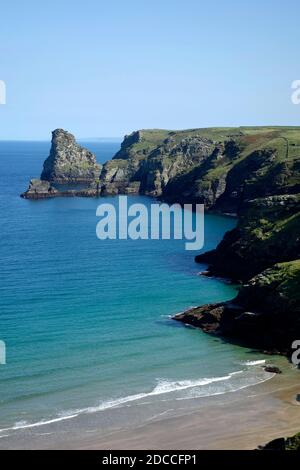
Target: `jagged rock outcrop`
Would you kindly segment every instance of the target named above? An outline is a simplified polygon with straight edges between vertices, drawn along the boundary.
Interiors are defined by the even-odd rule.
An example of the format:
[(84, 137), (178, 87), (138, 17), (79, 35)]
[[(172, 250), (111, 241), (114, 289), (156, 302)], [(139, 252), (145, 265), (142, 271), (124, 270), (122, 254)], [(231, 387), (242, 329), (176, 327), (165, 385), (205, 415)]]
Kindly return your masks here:
[(235, 299), (231, 301), (214, 304), (210, 304), (190, 309), (173, 317), (175, 320), (201, 328), (206, 332), (228, 337), (241, 341), (252, 347), (289, 354), (292, 343), (296, 338), (300, 337), (300, 259), (291, 262), (278, 264), (266, 270), (250, 280), (248, 284), (243, 286)]
[[(118, 151), (114, 157), (114, 159), (119, 159), (121, 160), (130, 158), (138, 153), (138, 149), (135, 148), (133, 149), (133, 146), (142, 142), (143, 140), (143, 131), (141, 130), (137, 130), (139, 131), (135, 131), (128, 135), (125, 135), (123, 142), (122, 142), (120, 150)], [(143, 151), (141, 155), (145, 154)], [(132, 153), (131, 150), (133, 150), (134, 151)]]
[(53, 197), (57, 196), (59, 193), (48, 181), (44, 181), (39, 179), (32, 179), (30, 182), (28, 190), (22, 194), (21, 193), (21, 197), (28, 199), (41, 199)]
[(73, 135), (62, 129), (56, 129), (52, 134), (52, 143), (49, 157), (45, 160), (41, 177), (42, 180), (63, 184), (70, 183), (92, 183), (99, 180), (99, 178), (101, 167), (96, 161), (96, 157), (93, 153), (77, 144)]
[(134, 176), (136, 172), (137, 167), (133, 161), (129, 160), (120, 160), (114, 159), (105, 163), (103, 166), (100, 177), (100, 181), (101, 195), (127, 194), (132, 193), (139, 193), (140, 187), (140, 182), (135, 180)]
[(99, 185), (92, 185), (89, 187), (78, 189), (69, 189), (59, 190), (52, 186), (50, 182), (38, 179), (34, 179), (30, 181), (29, 189), (20, 195), (25, 199), (33, 199), (33, 200), (50, 198), (57, 197), (95, 197), (99, 196)]

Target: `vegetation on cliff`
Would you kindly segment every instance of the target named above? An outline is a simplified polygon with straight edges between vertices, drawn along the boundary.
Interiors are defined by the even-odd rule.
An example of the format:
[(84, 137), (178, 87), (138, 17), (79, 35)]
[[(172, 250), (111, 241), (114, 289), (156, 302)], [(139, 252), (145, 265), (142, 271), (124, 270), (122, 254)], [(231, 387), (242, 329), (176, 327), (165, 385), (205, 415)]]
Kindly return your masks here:
[[(139, 182), (138, 191), (143, 194), (158, 196), (170, 202), (203, 202), (207, 208), (227, 212), (238, 212), (246, 201), (254, 198), (282, 194), (294, 194), (299, 192), (300, 182), (300, 129), (295, 127), (242, 127), (240, 128), (215, 128), (178, 131), (154, 130), (140, 130), (126, 136), (120, 150), (114, 158), (117, 166), (121, 166), (124, 171), (123, 183)], [(104, 184), (110, 183), (113, 191), (117, 191), (118, 187), (113, 176), (109, 181), (105, 178)]]
[(100, 167), (92, 154), (78, 145), (72, 135), (62, 130), (56, 130), (53, 134), (52, 146), (49, 158), (45, 162), (41, 179), (51, 182), (88, 182), (88, 189), (61, 192), (34, 179), (24, 197), (32, 198), (76, 195), (93, 196), (112, 194), (137, 193), (158, 197), (169, 202), (187, 202), (204, 203), (207, 210), (238, 214), (238, 226), (227, 234), (215, 250), (197, 255), (196, 262), (208, 264), (209, 274), (226, 277), (245, 283), (237, 298), (230, 302), (200, 307), (187, 312), (176, 319), (201, 326), (206, 330), (245, 338), (250, 344), (287, 351), (291, 339), (300, 337), (299, 322), (299, 293), (300, 181), (300, 127), (265, 127), (211, 128), (178, 131), (158, 130), (140, 130), (126, 136), (115, 157)]
[(41, 176), (41, 180), (59, 183), (89, 183), (99, 179), (99, 175), (101, 167), (96, 161), (95, 155), (91, 152), (77, 144), (73, 135), (61, 129), (56, 129), (52, 134), (52, 143), (49, 157), (45, 160)]
[(196, 261), (200, 263), (209, 263), (209, 270), (211, 274), (230, 278), (239, 281), (246, 281), (263, 270), (279, 262), (288, 261), (300, 258), (300, 246), (299, 242), (300, 230), (300, 193), (291, 195), (269, 196), (248, 201), (239, 212), (239, 219), (238, 226), (226, 234), (221, 242), (215, 250), (196, 256)]
[(205, 305), (200, 307), (193, 308), (175, 316), (174, 319), (201, 328), (207, 332), (231, 338), (261, 349), (289, 354), (292, 342), (300, 336), (300, 259), (290, 262), (277, 264), (254, 277), (242, 287), (236, 298), (231, 301)]
[(278, 438), (274, 440), (273, 440), (265, 445), (258, 448), (258, 450), (275, 450), (288, 451), (293, 450), (300, 451), (300, 433), (298, 433), (293, 436), (285, 438)]

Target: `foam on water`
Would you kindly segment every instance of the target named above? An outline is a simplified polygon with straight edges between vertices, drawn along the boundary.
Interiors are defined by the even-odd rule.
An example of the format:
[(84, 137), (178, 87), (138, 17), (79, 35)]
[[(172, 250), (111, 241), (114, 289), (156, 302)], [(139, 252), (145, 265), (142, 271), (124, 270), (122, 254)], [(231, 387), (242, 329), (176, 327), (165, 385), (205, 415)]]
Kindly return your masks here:
[[(175, 400), (185, 400), (217, 395), (233, 392), (261, 383), (272, 378), (275, 374), (269, 374), (255, 367), (251, 376), (248, 370), (244, 370), (234, 371), (225, 376), (205, 378), (200, 378), (196, 380), (186, 380), (172, 381), (165, 379), (157, 379), (157, 384), (152, 391), (148, 392), (139, 393), (115, 399), (103, 401), (98, 405), (75, 410), (71, 410), (67, 412), (61, 412), (58, 416), (51, 419), (43, 420), (33, 423), (29, 423), (26, 421), (17, 421), (13, 427), (0, 429), (0, 433), (48, 425), (75, 418), (82, 414), (88, 414), (95, 413), (126, 405), (132, 402), (137, 402), (142, 399), (147, 398), (156, 397), (160, 395), (174, 394)], [(257, 366), (263, 361), (247, 361), (247, 366)], [(219, 387), (210, 388), (212, 384), (220, 383)], [(183, 395), (179, 393), (187, 391), (189, 392)], [(240, 379), (236, 380), (237, 376)]]
[(244, 365), (249, 366), (258, 365), (262, 365), (266, 363), (266, 360), (262, 359), (263, 360), (255, 360), (253, 361), (249, 360), (245, 361), (241, 361), (241, 364)]

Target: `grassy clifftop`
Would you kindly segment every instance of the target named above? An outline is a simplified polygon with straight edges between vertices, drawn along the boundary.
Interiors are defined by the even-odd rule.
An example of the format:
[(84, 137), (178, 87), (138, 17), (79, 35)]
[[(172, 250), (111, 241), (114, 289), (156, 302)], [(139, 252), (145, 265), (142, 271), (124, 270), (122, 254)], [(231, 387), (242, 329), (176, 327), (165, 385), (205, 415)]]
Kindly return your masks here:
[(238, 212), (243, 201), (268, 195), (296, 193), (300, 190), (300, 127), (268, 127), (206, 128), (175, 131), (165, 130), (139, 130), (125, 137), (120, 150), (114, 157), (115, 164), (124, 167), (124, 161), (128, 167), (126, 175), (128, 183), (137, 180), (140, 184), (139, 192), (160, 197), (169, 202), (203, 202), (207, 207), (224, 212)]
[(131, 134), (125, 137), (120, 151), (116, 154), (115, 158), (127, 158), (134, 153), (144, 155), (148, 154), (155, 149), (163, 144), (165, 140), (169, 140), (178, 145), (183, 139), (190, 138), (205, 138), (217, 142), (224, 142), (232, 139), (238, 141), (243, 149), (240, 158), (243, 158), (255, 150), (262, 150), (268, 147), (277, 147), (279, 158), (292, 158), (300, 154), (300, 127), (261, 126), (261, 127), (241, 127), (205, 128), (182, 130), (175, 131), (171, 130), (149, 129), (142, 129)]

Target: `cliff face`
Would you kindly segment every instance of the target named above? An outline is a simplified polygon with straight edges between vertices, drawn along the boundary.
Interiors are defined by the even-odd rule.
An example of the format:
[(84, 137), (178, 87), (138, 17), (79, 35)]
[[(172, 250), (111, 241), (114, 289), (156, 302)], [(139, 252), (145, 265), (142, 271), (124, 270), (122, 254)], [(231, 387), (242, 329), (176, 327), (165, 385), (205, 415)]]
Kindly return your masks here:
[(157, 197), (162, 196), (169, 181), (179, 174), (183, 173), (199, 164), (207, 158), (214, 151), (214, 145), (213, 141), (204, 137), (184, 135), (178, 138), (177, 133), (165, 131), (138, 131), (126, 136), (121, 146), (121, 150), (116, 154), (113, 160), (106, 163), (103, 168), (100, 178), (100, 184), (104, 194), (112, 194), (128, 192), (138, 192), (141, 194)]
[[(180, 131), (155, 130), (139, 130), (125, 137), (118, 153), (101, 168), (92, 153), (78, 145), (72, 135), (60, 129), (53, 132), (52, 144), (50, 155), (44, 163), (42, 179), (52, 184), (48, 189), (38, 179), (31, 182), (30, 189), (22, 196), (34, 199), (62, 195), (92, 196), (137, 193), (157, 197), (168, 202), (204, 203), (207, 210), (214, 210), (224, 213), (237, 213), (239, 217), (238, 226), (226, 235), (216, 250), (197, 256), (196, 261), (209, 264), (210, 274), (228, 277), (238, 281), (246, 281), (263, 270), (279, 262), (289, 261), (299, 257), (300, 128), (261, 127), (257, 128), (217, 128)], [(86, 183), (87, 189), (57, 191), (53, 187), (53, 183)]]
[(104, 165), (100, 178), (100, 183), (104, 194), (128, 192), (138, 192), (142, 194), (158, 197), (168, 202), (193, 202), (204, 203), (207, 209), (235, 213), (239, 212), (247, 201), (260, 197), (285, 194), (294, 194), (299, 192), (300, 184), (299, 170), (300, 164), (300, 132), (298, 128), (263, 128), (224, 128), (198, 129), (183, 131), (141, 130), (126, 136), (119, 151), (112, 160)]
[(215, 250), (196, 256), (196, 261), (200, 263), (209, 263), (208, 271), (213, 275), (225, 277), (244, 282), (265, 269), (279, 262), (289, 261), (300, 258), (300, 194), (272, 196), (256, 199), (246, 202), (241, 211), (237, 227), (231, 231), (226, 233), (222, 241)]
[[(152, 130), (140, 130), (126, 136), (118, 153), (101, 168), (92, 153), (78, 145), (72, 135), (60, 129), (54, 131), (50, 155), (45, 162), (41, 180), (32, 180), (29, 189), (22, 196), (32, 199), (61, 196), (80, 196), (93, 197), (102, 195), (138, 193), (157, 197), (168, 202), (193, 203), (204, 203), (207, 210), (239, 214), (238, 226), (227, 234), (215, 250), (196, 256), (196, 262), (209, 264), (208, 270), (212, 275), (223, 276), (246, 283), (237, 298), (230, 302), (199, 307), (175, 318), (199, 326), (206, 330), (245, 339), (252, 345), (283, 350), (287, 350), (289, 341), (300, 337), (299, 324), (299, 289), (300, 229), (300, 127), (244, 127), (239, 128), (223, 128), (195, 129), (182, 131)], [(74, 183), (82, 182), (88, 184), (85, 189), (59, 191), (51, 183)]]
[(229, 302), (205, 305), (191, 309), (174, 317), (175, 320), (201, 328), (207, 332), (229, 337), (244, 342), (250, 346), (290, 354), (292, 342), (300, 336), (300, 259), (291, 262), (277, 264), (256, 276), (243, 286), (236, 298)]
[[(126, 192), (134, 182), (136, 192), (158, 197), (168, 202), (204, 203), (208, 210), (237, 214), (239, 218), (237, 227), (225, 235), (223, 240), (215, 250), (196, 256), (196, 262), (209, 264), (208, 272), (213, 275), (228, 277), (244, 284), (238, 297), (231, 302), (202, 306), (187, 312), (175, 319), (201, 327), (206, 331), (233, 337), (246, 341), (249, 345), (288, 352), (291, 342), (300, 335), (299, 318), (300, 300), (296, 293), (300, 290), (299, 280), (300, 236), (300, 128), (264, 128), (206, 129), (174, 132), (162, 131), (139, 131), (126, 138), (113, 163), (115, 175), (110, 179), (107, 191)], [(118, 171), (123, 167), (125, 178)]]
[[(298, 128), (213, 128), (181, 131), (147, 130), (136, 131), (125, 137), (120, 149), (112, 160), (108, 161), (101, 167), (92, 153), (78, 145), (72, 135), (60, 129), (53, 132), (52, 145), (49, 157), (45, 161), (41, 179), (55, 183), (85, 183), (97, 187), (96, 195), (138, 193), (158, 197), (168, 202), (204, 203), (207, 209), (235, 213), (241, 211), (245, 203), (254, 198), (282, 194), (294, 194), (299, 191), (300, 183), (299, 173), (300, 161), (296, 156), (300, 145)], [(290, 135), (291, 144), (287, 144), (284, 135)]]
[(45, 160), (41, 177), (42, 180), (59, 183), (92, 183), (99, 179), (99, 177), (101, 166), (97, 164), (95, 155), (86, 149), (77, 144), (73, 135), (61, 129), (58, 129), (52, 132), (52, 143), (49, 157)]

